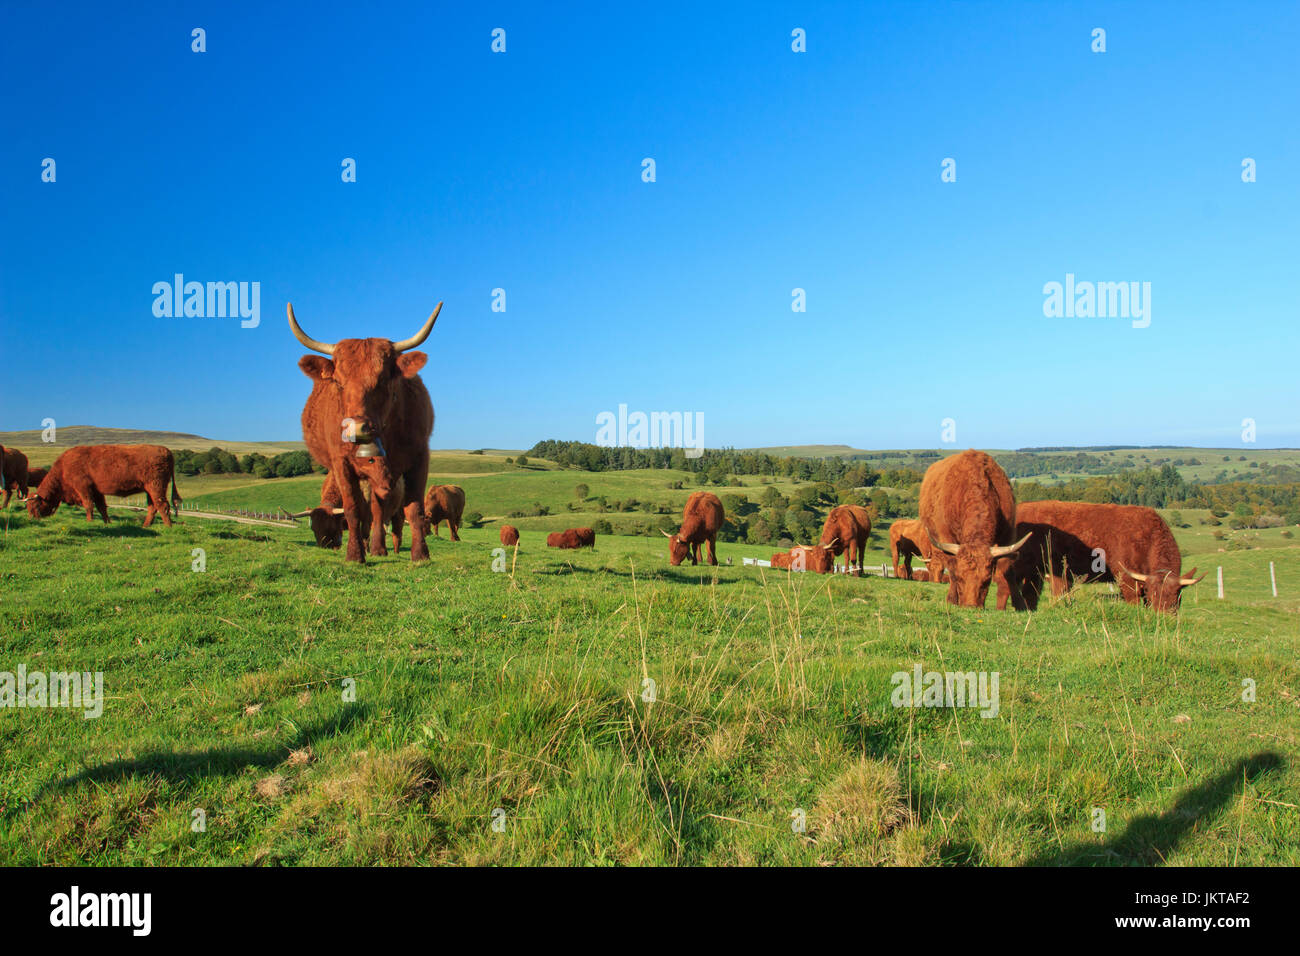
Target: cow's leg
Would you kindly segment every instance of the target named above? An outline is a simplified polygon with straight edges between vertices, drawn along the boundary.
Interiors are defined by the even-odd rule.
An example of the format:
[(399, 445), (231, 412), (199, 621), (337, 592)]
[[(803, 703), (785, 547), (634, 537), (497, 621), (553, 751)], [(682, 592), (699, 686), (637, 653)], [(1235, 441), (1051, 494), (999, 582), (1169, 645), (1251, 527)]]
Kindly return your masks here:
[(715, 536), (710, 536), (706, 539), (707, 541), (708, 558), (710, 566), (717, 566), (718, 562), (716, 556), (716, 549)]
[(0, 505), (0, 508), (7, 509), (12, 495), (12, 485), (6, 485), (3, 494), (4, 496), (3, 501), (3, 505)]
[(448, 522), (451, 540), (454, 542), (459, 542), (460, 538), (458, 534), (459, 520), (453, 519), (449, 517)]
[(148, 505), (143, 525), (144, 529), (150, 527), (155, 515), (157, 509), (152, 496), (147, 493)]
[(362, 510), (365, 506), (365, 500), (362, 494), (359, 481), (354, 475), (341, 473), (345, 470), (336, 466), (333, 472), (337, 475), (336, 484), (340, 495), (349, 537), (346, 551), (345, 562), (365, 563), (365, 545), (363, 541)]
[(369, 551), (374, 556), (387, 556), (388, 552), (385, 542), (385, 523), (383, 518), (384, 502), (372, 491), (370, 505), (370, 534)]
[(392, 530), (393, 554), (397, 555), (400, 551), (402, 535), (403, 521), (403, 513), (400, 507), (394, 511), (392, 519)]
[(411, 530), (411, 558), (413, 562), (427, 560), (429, 555), (424, 528), (424, 508), (423, 497), (428, 478), (428, 454), (423, 454), (417, 464), (404, 475), (404, 486), (407, 502), (404, 507), (406, 520)]
[(93, 502), (105, 524), (109, 524), (109, 519), (106, 500), (104, 495), (97, 489), (92, 488), (91, 493)]

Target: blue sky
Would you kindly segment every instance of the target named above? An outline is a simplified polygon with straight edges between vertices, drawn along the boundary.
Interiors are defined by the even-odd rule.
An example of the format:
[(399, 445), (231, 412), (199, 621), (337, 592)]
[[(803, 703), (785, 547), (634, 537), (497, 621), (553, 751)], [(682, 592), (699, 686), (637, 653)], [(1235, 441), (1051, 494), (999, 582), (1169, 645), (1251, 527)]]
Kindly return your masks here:
[[(443, 299), (423, 376), (437, 411), (433, 447), (527, 447), (540, 438), (595, 440), (597, 414), (619, 408), (701, 412), (709, 447), (843, 442), (861, 447), (939, 447), (941, 420), (955, 419), (957, 445), (1240, 444), (1242, 418), (1256, 419), (1259, 446), (1300, 446), (1300, 375), (1296, 375), (1300, 290), (1300, 85), (1296, 81), (1298, 4), (673, 4), (627, 6), (288, 4), (29, 5), (4, 11), (0, 41), (0, 343), (0, 430), (79, 424), (167, 429), (240, 440), (296, 438), (308, 384), (284, 318), (286, 300), (314, 337), (409, 336)], [(261, 325), (244, 330), (237, 319), (155, 317), (151, 287), (178, 272), (189, 280), (260, 282)], [(1151, 282), (1151, 325), (1140, 330), (1123, 318), (1045, 318), (1043, 286), (1070, 273), (1082, 281)], [(206, 29), (207, 53), (191, 52), (191, 28)], [(941, 161), (956, 159), (957, 182), (941, 183)], [(357, 182), (341, 182), (343, 158), (356, 158)], [(1242, 158), (1256, 160), (1257, 182), (1241, 182)], [(807, 53), (791, 52), (793, 28), (806, 30)], [(791, 312), (793, 288), (806, 289), (807, 312)], [(642, 182), (642, 158), (655, 158), (657, 182)], [(489, 49), (495, 27), (506, 29), (506, 53)], [(41, 182), (43, 158), (56, 159), (56, 182)], [(1090, 50), (1095, 27), (1106, 29), (1106, 53)], [(493, 288), (506, 289), (506, 312), (491, 311)]]

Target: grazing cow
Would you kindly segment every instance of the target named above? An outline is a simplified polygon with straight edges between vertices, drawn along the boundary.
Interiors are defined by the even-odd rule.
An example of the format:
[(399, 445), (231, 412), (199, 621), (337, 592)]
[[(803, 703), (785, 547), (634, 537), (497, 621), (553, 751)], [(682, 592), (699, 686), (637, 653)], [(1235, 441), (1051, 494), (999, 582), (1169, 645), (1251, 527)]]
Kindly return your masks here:
[[(344, 339), (332, 344), (310, 339), (298, 324), (291, 303), (286, 308), (292, 334), (306, 347), (322, 354), (303, 356), (297, 364), (314, 383), (302, 414), (303, 438), (314, 461), (326, 467), (336, 481), (349, 534), (345, 561), (364, 562), (366, 549), (362, 531), (362, 513), (366, 505), (360, 482), (368, 481), (371, 491), (370, 553), (387, 555), (384, 539), (384, 511), (400, 506), (412, 530), (411, 559), (416, 562), (428, 559), (421, 492), (427, 482), (429, 462), (428, 446), (435, 418), (429, 395), (418, 374), (429, 357), (415, 350), (429, 335), (441, 309), (441, 302), (413, 337), (397, 342), (382, 338)], [(387, 504), (399, 477), (404, 482), (400, 501)]]
[(501, 544), (505, 546), (517, 546), (519, 542), (519, 532), (514, 526), (508, 525), (502, 525), (500, 529), (499, 536)]
[[(347, 529), (344, 510), (341, 506), (341, 496), (331, 476), (327, 476), (322, 487), (321, 504), (316, 508), (294, 514), (285, 513), (290, 519), (309, 517), (313, 535), (319, 547), (337, 549), (341, 547), (343, 534)], [(393, 548), (393, 554), (399, 553), (404, 519), (401, 503), (404, 496), (404, 479), (398, 478), (392, 492), (383, 503), (381, 517), (386, 526), (391, 521)], [(373, 503), (372, 491), (362, 512), (361, 534), (364, 539), (370, 535)]]
[(579, 547), (590, 547), (594, 549), (595, 545), (595, 530), (589, 527), (572, 529), (577, 537)]
[(984, 607), (990, 582), (996, 577), (998, 588), (997, 608), (1005, 609), (1013, 587), (1008, 577), (1015, 553), (1028, 541), (1028, 534), (1016, 541), (1015, 498), (1006, 474), (988, 454), (970, 449), (933, 463), (925, 473), (920, 492), (920, 518), (936, 551), (935, 557), (950, 577), (948, 601), (962, 606)]
[(772, 556), (771, 563), (772, 568), (827, 574), (833, 571), (835, 555), (831, 548), (818, 545), (814, 546), (795, 545), (787, 552), (780, 552)]
[[(96, 509), (107, 524), (108, 519), (105, 495), (126, 496), (143, 492), (148, 496), (149, 504), (143, 526), (149, 527), (155, 515), (160, 514), (165, 525), (171, 526), (171, 509), (182, 501), (176, 490), (173, 454), (168, 448), (155, 445), (88, 445), (71, 448), (56, 460), (37, 490), (27, 498), (28, 514), (34, 518), (48, 517), (62, 503), (84, 506), (87, 521), (92, 521)], [(167, 495), (168, 481), (171, 485), (170, 501)]]
[(689, 556), (693, 565), (698, 565), (702, 545), (707, 543), (708, 562), (715, 567), (718, 563), (715, 550), (717, 534), (724, 520), (724, 508), (719, 498), (711, 492), (700, 491), (692, 494), (685, 505), (682, 524), (678, 533), (672, 535), (662, 532), (670, 541), (670, 566), (678, 566)]
[(435, 536), (439, 536), (439, 526), (444, 520), (448, 523), (451, 541), (459, 542), (458, 529), (461, 523), (465, 502), (465, 493), (461, 487), (453, 485), (438, 485), (429, 488), (424, 499), (424, 528), (426, 537), (431, 528)]
[(923, 568), (912, 570), (909, 567), (908, 571), (910, 580), (918, 582), (929, 582), (929, 577), (928, 568)]
[(1195, 568), (1185, 575), (1181, 574), (1181, 554), (1169, 526), (1154, 509), (1139, 506), (1058, 501), (1036, 501), (1017, 506), (1017, 534), (1030, 534), (1030, 541), (1017, 556), (1013, 570), (1019, 588), (1021, 608), (1036, 609), (1047, 575), (1057, 596), (1063, 593), (1076, 581), (1117, 581), (1123, 599), (1130, 604), (1142, 599), (1156, 611), (1176, 613), (1182, 589), (1198, 582)]
[(839, 505), (829, 512), (819, 543), (823, 547), (832, 549), (836, 557), (844, 553), (846, 571), (856, 566), (856, 575), (860, 577), (867, 543), (871, 529), (870, 515), (865, 508), (855, 505)]
[(0, 507), (7, 508), (13, 493), (17, 491), (20, 498), (27, 498), (29, 482), (28, 460), (24, 453), (15, 448), (10, 447), (1, 449), (3, 478), (3, 502)]
[(38, 487), (48, 473), (49, 469), (43, 467), (33, 468), (28, 467), (27, 486), (29, 491)]
[[(920, 573), (912, 571), (912, 557), (921, 557), (927, 564), (926, 570), (936, 569), (938, 573), (935, 580), (941, 582), (945, 579), (942, 570), (942, 564), (934, 558), (934, 549), (928, 538), (923, 523), (916, 519), (902, 519), (892, 523), (889, 530), (894, 574), (896, 578), (915, 579), (915, 574)], [(900, 568), (900, 557), (903, 561)]]

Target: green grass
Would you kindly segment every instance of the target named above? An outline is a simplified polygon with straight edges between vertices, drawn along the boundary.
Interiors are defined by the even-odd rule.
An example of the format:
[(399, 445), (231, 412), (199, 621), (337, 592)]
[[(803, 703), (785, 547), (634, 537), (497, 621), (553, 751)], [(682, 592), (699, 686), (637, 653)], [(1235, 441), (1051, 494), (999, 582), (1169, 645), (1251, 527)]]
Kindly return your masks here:
[[(117, 511), (109, 528), (64, 509), (39, 525), (11, 508), (0, 531), (0, 669), (103, 670), (107, 702), (97, 721), (63, 709), (0, 711), (0, 859), (21, 864), (577, 863), (582, 864), (999, 864), (1044, 863), (1297, 864), (1300, 860), (1300, 636), (1300, 551), (1277, 530), (1259, 532), (1252, 550), (1226, 551), (1187, 509), (1179, 543), (1211, 577), (1187, 593), (1182, 613), (1168, 618), (1118, 602), (1100, 585), (1029, 614), (950, 608), (943, 587), (892, 580), (790, 575), (741, 566), (738, 556), (773, 550), (720, 544), (733, 567), (668, 569), (662, 539), (602, 536), (595, 552), (552, 552), (527, 524), (515, 573), (493, 571), (496, 526), (431, 541), (432, 560), (412, 567), (407, 553), (346, 567), (339, 554), (311, 547), (309, 532), (185, 519), (172, 528), (140, 529), (138, 514)], [(647, 475), (505, 471), (463, 477), (471, 508), (489, 514), (511, 502), (568, 498), (579, 480), (597, 494), (646, 496)], [(892, 673), (924, 669), (998, 671), (1001, 711), (990, 720), (973, 710), (891, 707)], [(203, 496), (213, 500), (286, 494), (286, 507), (313, 503), (319, 479), (253, 483)], [(1223, 565), (1228, 597), (1215, 599), (1212, 569)], [(1107, 811), (1107, 833), (1091, 832), (1092, 808)], [(1269, 593), (1267, 561), (1275, 561), (1281, 597)], [(1244, 677), (1257, 682), (1257, 702), (1240, 700)], [(206, 571), (191, 571), (192, 548), (206, 550)], [(356, 701), (344, 701), (342, 679), (356, 679)], [(206, 812), (206, 832), (191, 830), (194, 809)], [(505, 832), (491, 829), (494, 809), (505, 810)], [(642, 701), (644, 679), (654, 680), (657, 700)], [(806, 833), (791, 831), (794, 812), (806, 814)]]

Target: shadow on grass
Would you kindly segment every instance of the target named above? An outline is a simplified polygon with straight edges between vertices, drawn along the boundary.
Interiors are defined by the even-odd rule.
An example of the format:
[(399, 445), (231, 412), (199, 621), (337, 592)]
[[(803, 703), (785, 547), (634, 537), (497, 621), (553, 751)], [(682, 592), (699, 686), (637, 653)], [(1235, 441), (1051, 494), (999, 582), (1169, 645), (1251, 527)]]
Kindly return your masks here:
[(160, 751), (146, 752), (136, 759), (111, 761), (50, 782), (40, 789), (28, 805), (33, 806), (49, 795), (71, 789), (83, 782), (102, 783), (119, 782), (138, 775), (159, 777), (174, 783), (186, 783), (202, 777), (232, 776), (247, 768), (269, 769), (282, 763), (291, 752), (340, 734), (367, 717), (369, 706), (354, 705), (333, 716), (303, 727), (291, 740), (261, 748), (244, 747), (216, 748), (190, 752)]
[(1242, 792), (1244, 784), (1263, 774), (1280, 770), (1286, 763), (1278, 754), (1266, 751), (1237, 761), (1231, 768), (1199, 785), (1183, 791), (1165, 814), (1141, 816), (1132, 821), (1121, 834), (1100, 844), (1079, 843), (1056, 852), (1042, 854), (1027, 861), (1026, 866), (1117, 865), (1146, 866), (1164, 864), (1170, 854), (1192, 830), (1202, 827), (1223, 810), (1230, 800)]
[[(142, 527), (142, 520), (124, 519), (115, 519), (107, 526), (97, 517), (93, 523), (75, 525), (67, 529), (68, 534), (79, 537), (94, 538), (154, 538), (159, 534), (155, 527), (146, 528)], [(160, 519), (155, 519), (155, 524), (161, 525)]]

